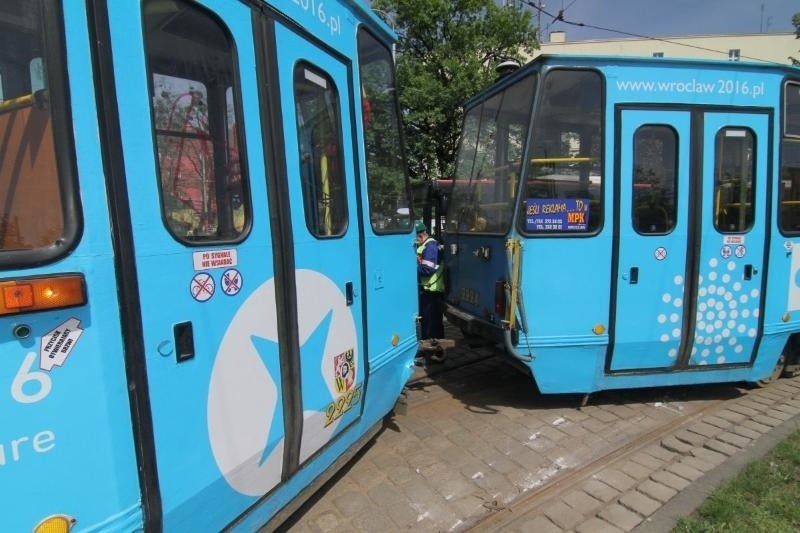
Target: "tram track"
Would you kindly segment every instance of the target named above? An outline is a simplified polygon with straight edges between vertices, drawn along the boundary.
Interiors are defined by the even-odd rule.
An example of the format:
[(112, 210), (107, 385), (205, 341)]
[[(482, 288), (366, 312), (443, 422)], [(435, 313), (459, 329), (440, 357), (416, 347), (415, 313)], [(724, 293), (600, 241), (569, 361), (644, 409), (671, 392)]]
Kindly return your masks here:
[[(521, 493), (513, 501), (501, 504), (496, 501), (484, 501), (484, 507), (488, 511), (463, 523), (455, 530), (464, 531), (491, 531), (498, 530), (515, 521), (522, 511), (527, 513), (554, 498), (573, 489), (602, 469), (631, 457), (684, 427), (690, 426), (725, 403), (731, 396), (740, 394), (742, 389), (732, 384), (714, 385), (719, 391), (716, 395), (701, 395), (703, 399), (700, 405), (696, 401), (688, 402), (689, 407), (681, 406), (680, 415), (670, 418), (625, 442), (609, 446), (606, 451), (575, 467), (562, 469), (546, 479), (538, 488)], [(408, 390), (410, 395), (406, 415), (413, 417), (435, 410), (453, 409), (447, 402), (458, 402), (469, 405), (471, 399), (487, 394), (490, 388), (500, 389), (505, 385), (501, 380), (490, 387), (475, 387), (480, 380), (472, 377), (480, 375), (479, 368), (487, 363), (496, 367), (499, 354), (495, 353), (478, 358), (451, 368), (444, 368), (435, 374), (417, 377), (409, 382)], [(592, 396), (604, 402), (625, 404), (640, 394), (633, 391), (605, 391)], [(544, 408), (551, 402), (552, 396), (545, 396), (531, 392), (532, 402), (541, 406), (531, 405), (531, 409)], [(684, 391), (690, 391), (695, 396), (698, 390), (690, 387), (678, 387), (664, 390), (664, 397), (668, 398)], [(581, 412), (580, 395), (574, 395), (575, 401), (573, 410)], [(655, 406), (666, 403), (651, 399), (648, 403)], [(512, 366), (507, 365), (511, 372), (518, 372)], [(451, 392), (455, 388), (463, 393)]]
[[(316, 504), (310, 505), (305, 517), (297, 517), (291, 530), (315, 532), (317, 527), (333, 531), (364, 531), (411, 528), (420, 531), (505, 531), (572, 530), (593, 531), (575, 527), (589, 519), (602, 523), (604, 513), (610, 506), (636, 515), (641, 522), (647, 515), (640, 509), (629, 507), (631, 492), (640, 497), (645, 489), (677, 467), (695, 466), (698, 477), (711, 468), (713, 453), (721, 463), (727, 460), (719, 451), (718, 433), (736, 434), (754, 418), (776, 416), (774, 410), (794, 406), (800, 413), (800, 380), (782, 380), (764, 389), (751, 389), (739, 383), (602, 391), (591, 395), (587, 406), (581, 406), (582, 395), (541, 395), (529, 377), (519, 372), (494, 349), (472, 350), (456, 348), (447, 364), (416, 370), (407, 387), (406, 409), (387, 418), (384, 430)], [(627, 477), (628, 486), (616, 486), (609, 472)], [(593, 505), (592, 509), (575, 506), (576, 493)], [(589, 488), (600, 486), (613, 493), (607, 500)], [(717, 423), (717, 434), (704, 436), (701, 428)], [(572, 515), (575, 521), (553, 514), (556, 507)], [(722, 430), (724, 421), (752, 410)]]
[(527, 513), (533, 511), (559, 495), (573, 489), (602, 469), (632, 456), (684, 427), (688, 426), (722, 405), (727, 400), (720, 399), (716, 400), (708, 400), (706, 404), (695, 409), (681, 417), (668, 421), (646, 432), (630, 441), (608, 452), (593, 459), (587, 463), (550, 479), (539, 488), (524, 494), (509, 504), (499, 507), (486, 506), (491, 511), (458, 529), (462, 531), (494, 531), (502, 529), (515, 521), (522, 510)]
[[(654, 445), (661, 445), (661, 441), (681, 430), (691, 426), (723, 406), (732, 396), (746, 398), (752, 391), (734, 384), (720, 384), (713, 387), (718, 388), (718, 394), (707, 398), (700, 404), (689, 402), (690, 407), (684, 407), (679, 417), (668, 419), (625, 442), (611, 447), (605, 452), (575, 467), (561, 470), (531, 491), (523, 492), (511, 502), (500, 504), (496, 501), (484, 501), (485, 513), (461, 524), (455, 531), (491, 531), (502, 530), (518, 521), (521, 515), (530, 515), (560, 496), (574, 490), (602, 470), (625, 461)], [(416, 397), (410, 403), (408, 414), (415, 416), (420, 412), (435, 408), (436, 402), (446, 402), (454, 399), (454, 395), (438, 385), (447, 380), (453, 380), (452, 373), (457, 370), (476, 367), (499, 355), (496, 353), (471, 361), (462, 366), (443, 370), (437, 374), (418, 378), (409, 382), (409, 390), (413, 393), (426, 392), (427, 396), (423, 399)], [(605, 400), (626, 403), (633, 391), (618, 391), (606, 391), (601, 394)], [(475, 386), (467, 381), (463, 384), (465, 389)], [(685, 388), (679, 387), (671, 391), (691, 390), (692, 387)], [(580, 411), (581, 407), (576, 403), (574, 409)], [(661, 402), (652, 402), (655, 406)]]

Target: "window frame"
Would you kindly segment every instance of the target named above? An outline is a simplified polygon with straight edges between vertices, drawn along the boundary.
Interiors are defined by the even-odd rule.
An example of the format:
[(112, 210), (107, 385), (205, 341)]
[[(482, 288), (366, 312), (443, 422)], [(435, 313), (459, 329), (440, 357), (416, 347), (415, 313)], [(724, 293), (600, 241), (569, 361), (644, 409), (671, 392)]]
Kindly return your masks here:
[[(787, 87), (791, 85), (796, 87), (800, 93), (800, 78), (783, 78), (781, 85), (780, 129), (778, 165), (778, 192), (775, 196), (777, 201), (777, 225), (781, 235), (788, 237), (795, 237), (800, 235), (800, 223), (797, 229), (787, 228), (788, 216), (782, 205), (784, 198), (783, 175), (787, 153), (787, 146), (791, 145), (800, 153), (800, 130), (796, 133), (787, 133), (787, 109), (788, 105), (787, 98)], [(797, 194), (800, 196), (800, 180), (799, 178)], [(800, 173), (800, 161), (797, 168), (798, 175)]]
[[(224, 35), (229, 47), (230, 84), (222, 93), (232, 92), (233, 116), (236, 126), (232, 133), (235, 138), (239, 167), (241, 199), (244, 219), (241, 230), (234, 236), (223, 236), (219, 234), (221, 225), (220, 221), (219, 190), (221, 186), (215, 169), (214, 186), (217, 203), (216, 210), (217, 235), (194, 236), (180, 235), (173, 230), (168, 220), (159, 156), (158, 141), (159, 137), (154, 105), (155, 89), (155, 74), (183, 79), (186, 71), (168, 73), (155, 71), (149, 50), (147, 32), (143, 31), (143, 50), (146, 66), (150, 116), (150, 126), (152, 134), (153, 155), (155, 164), (154, 171), (159, 198), (159, 206), (162, 225), (174, 240), (188, 247), (205, 247), (217, 245), (236, 245), (247, 239), (253, 226), (252, 200), (243, 117), (241, 86), (238, 51), (233, 33), (221, 17), (203, 5), (185, 0), (176, 0), (177, 5), (183, 5), (200, 13), (215, 24)], [(146, 28), (145, 8), (149, 0), (143, 0), (141, 5), (142, 29)], [(227, 138), (231, 133), (225, 130), (225, 151), (230, 154), (230, 145)], [(224, 110), (219, 116), (227, 123), (228, 111)], [(204, 85), (208, 92), (208, 85), (205, 80), (193, 80)], [(230, 184), (230, 173), (226, 173), (226, 185)], [(209, 142), (214, 143), (214, 137), (209, 132)], [(217, 164), (216, 156), (212, 161)], [(234, 215), (231, 211), (231, 223)]]
[[(641, 124), (635, 131), (632, 140), (633, 142), (632, 153), (633, 170), (634, 174), (631, 180), (631, 226), (636, 233), (643, 236), (657, 236), (668, 235), (674, 231), (678, 223), (679, 180), (678, 171), (679, 157), (678, 148), (680, 139), (679, 134), (675, 127), (669, 124), (657, 123)], [(660, 128), (673, 134), (674, 148), (671, 159), (673, 175), (672, 178), (672, 202), (671, 225), (667, 225), (667, 229), (663, 231), (641, 231), (636, 222), (636, 213), (635, 188), (637, 184), (635, 173), (637, 149), (637, 134), (645, 128)], [(668, 222), (670, 213), (665, 211)]]
[[(475, 100), (465, 111), (462, 120), (456, 163), (455, 179), (448, 191), (448, 212), (445, 225), (448, 233), (492, 235), (505, 235), (514, 228), (514, 218), (522, 171), (529, 139), (532, 115), (537, 91), (541, 77), (539, 71), (531, 70)], [(518, 122), (497, 120), (514, 111), (514, 100), (508, 96), (518, 89), (524, 90), (530, 88), (530, 95), (525, 102), (524, 113), (525, 120)], [(486, 153), (481, 147), (492, 146), (492, 169), (499, 170), (500, 179), (483, 175), (485, 157), (479, 162), (479, 156)], [(484, 195), (497, 196), (498, 187), (503, 188), (512, 182), (512, 174), (516, 182), (505, 198), (492, 202), (484, 202), (479, 199)], [(507, 220), (500, 226), (496, 217), (490, 217), (491, 207), (503, 205), (507, 206), (499, 212), (508, 212)], [(515, 139), (519, 141), (519, 161), (515, 165), (509, 160)], [(520, 127), (519, 135), (515, 136), (511, 130), (516, 126)], [(503, 165), (498, 166), (495, 158), (499, 155), (503, 161)], [(496, 100), (496, 105), (488, 110), (486, 106)], [(468, 158), (462, 157), (466, 151), (473, 154)], [(487, 124), (492, 130), (488, 134)]]
[[(402, 115), (398, 95), (396, 66), (395, 68), (393, 51), (371, 31), (365, 25), (360, 25), (357, 30), (356, 45), (357, 51), (360, 51), (362, 35), (365, 35), (376, 43), (389, 54), (391, 67), (392, 87), (394, 95), (393, 100), (394, 115), (397, 121), (397, 132), (399, 143), (400, 162), (404, 183), (403, 188), (405, 195), (406, 208), (408, 212), (406, 223), (406, 227), (388, 225), (388, 229), (378, 227), (373, 219), (373, 215), (378, 214), (373, 205), (372, 196), (373, 180), (370, 174), (369, 156), (370, 152), (367, 142), (367, 128), (364, 124), (362, 107), (362, 120), (359, 125), (363, 141), (361, 148), (364, 154), (368, 214), (372, 231), (377, 235), (400, 234), (407, 234), (411, 232), (415, 215), (413, 205), (413, 198), (406, 157), (406, 147), (402, 122)], [(357, 61), (359, 81), (363, 79), (363, 65), (360, 52)], [(363, 103), (365, 96), (363, 92), (363, 84), (359, 82), (359, 102)]]
[(605, 192), (610, 173), (607, 168), (606, 147), (606, 115), (607, 95), (606, 78), (603, 71), (595, 67), (590, 67), (555, 65), (544, 69), (539, 73), (540, 79), (537, 85), (535, 100), (528, 133), (528, 141), (523, 156), (527, 162), (532, 159), (531, 150), (535, 141), (538, 120), (544, 101), (544, 95), (550, 75), (561, 72), (581, 72), (595, 74), (599, 80), (600, 88), (599, 94), (600, 102), (599, 109), (600, 113), (598, 137), (599, 145), (597, 151), (600, 160), (598, 166), (601, 173), (597, 199), (600, 207), (600, 221), (596, 227), (589, 231), (530, 231), (525, 228), (525, 215), (527, 194), (522, 194), (529, 178), (530, 165), (524, 165), (521, 171), (518, 195), (516, 222), (518, 232), (528, 238), (590, 238), (599, 235), (604, 230), (607, 214), (607, 205)]
[[(782, 84), (781, 99), (781, 108), (780, 112), (781, 120), (781, 136), (785, 138), (800, 139), (800, 126), (796, 133), (790, 133), (787, 131), (788, 113), (787, 90), (788, 86), (797, 86), (798, 92), (798, 104), (800, 104), (800, 79), (785, 79)], [(797, 124), (800, 124), (800, 110), (798, 110), (799, 119)]]
[[(714, 140), (713, 179), (712, 185), (713, 189), (712, 211), (713, 219), (713, 228), (722, 235), (738, 235), (750, 233), (756, 223), (756, 207), (758, 199), (756, 198), (757, 160), (757, 135), (750, 127), (729, 125), (721, 128), (715, 133)], [(746, 133), (745, 137), (749, 137), (752, 144), (752, 159), (750, 169), (750, 180), (749, 184), (750, 206), (745, 213), (746, 223), (744, 227), (735, 229), (725, 229), (720, 226), (717, 214), (722, 205), (717, 203), (720, 196), (718, 192), (720, 178), (718, 167), (720, 154), (718, 145), (721, 135), (724, 143), (724, 131), (742, 130)], [(738, 198), (741, 205), (742, 198)]]
[[(334, 110), (336, 115), (334, 123), (335, 129), (335, 139), (338, 145), (338, 153), (341, 170), (341, 178), (340, 196), (342, 207), (341, 217), (342, 225), (336, 226), (337, 232), (327, 235), (321, 233), (311, 226), (311, 221), (309, 208), (311, 199), (307, 198), (306, 193), (307, 187), (312, 184), (307, 183), (302, 168), (298, 167), (303, 207), (304, 220), (309, 234), (318, 239), (337, 239), (342, 238), (348, 233), (350, 218), (350, 208), (347, 188), (348, 182), (345, 147), (343, 143), (344, 136), (341, 92), (332, 75), (324, 69), (307, 60), (301, 60), (294, 64), (292, 78), (292, 95), (294, 107), (298, 107), (296, 78), (299, 72), (304, 69), (319, 77), (324, 78), (329, 85), (325, 90), (334, 90), (336, 106)], [(300, 128), (296, 121), (295, 123), (297, 138), (298, 155), (301, 155), (300, 138)], [(295, 164), (302, 165), (302, 161), (298, 160)], [(295, 112), (296, 120), (301, 118)]]
[(9, 269), (36, 266), (54, 262), (69, 254), (78, 244), (84, 231), (83, 211), (79, 193), (77, 165), (70, 93), (70, 79), (67, 69), (66, 44), (66, 31), (62, 3), (41, 0), (39, 7), (41, 22), (43, 55), (45, 59), (45, 74), (47, 78), (47, 96), (50, 107), (55, 163), (60, 194), (63, 222), (62, 233), (49, 246), (20, 250), (0, 250), (0, 269)]

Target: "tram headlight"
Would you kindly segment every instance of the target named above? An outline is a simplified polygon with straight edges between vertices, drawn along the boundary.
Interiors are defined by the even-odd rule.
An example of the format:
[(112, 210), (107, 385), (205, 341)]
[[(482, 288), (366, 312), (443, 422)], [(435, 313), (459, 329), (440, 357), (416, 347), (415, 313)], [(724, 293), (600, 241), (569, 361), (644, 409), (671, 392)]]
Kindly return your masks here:
[(67, 515), (53, 515), (44, 519), (35, 526), (32, 533), (69, 533), (76, 521), (76, 519)]

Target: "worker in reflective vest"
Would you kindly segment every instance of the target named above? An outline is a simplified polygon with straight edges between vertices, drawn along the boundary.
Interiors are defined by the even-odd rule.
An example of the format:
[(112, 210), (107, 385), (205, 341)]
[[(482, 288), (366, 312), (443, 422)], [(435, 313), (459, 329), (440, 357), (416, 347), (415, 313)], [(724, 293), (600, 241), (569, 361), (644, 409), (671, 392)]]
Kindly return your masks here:
[(443, 339), (444, 333), (442, 311), (442, 301), (444, 290), (443, 267), (439, 260), (439, 246), (437, 241), (428, 235), (427, 229), (424, 223), (417, 221), (415, 225), (416, 233), (416, 243), (417, 267), (419, 286), (419, 311), (421, 318), (421, 329), (420, 336), (421, 340), (436, 339)]

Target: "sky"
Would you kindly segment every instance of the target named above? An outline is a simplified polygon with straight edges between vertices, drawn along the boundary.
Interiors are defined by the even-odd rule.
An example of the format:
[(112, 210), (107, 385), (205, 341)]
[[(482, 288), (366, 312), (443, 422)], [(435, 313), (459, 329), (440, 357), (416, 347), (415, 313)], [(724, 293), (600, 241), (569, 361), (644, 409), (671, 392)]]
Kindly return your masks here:
[[(658, 37), (696, 35), (795, 32), (791, 22), (793, 14), (800, 12), (800, 0), (523, 0), (524, 4), (541, 4), (544, 11), (556, 16), (562, 8), (565, 21), (580, 23), (641, 35)], [(569, 24), (561, 21), (554, 22), (550, 16), (541, 13), (542, 42), (547, 42), (550, 31), (565, 31), (567, 41), (594, 39), (612, 39), (626, 37), (622, 34)], [(535, 9), (529, 8), (534, 14), (534, 19), (538, 19)]]

